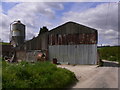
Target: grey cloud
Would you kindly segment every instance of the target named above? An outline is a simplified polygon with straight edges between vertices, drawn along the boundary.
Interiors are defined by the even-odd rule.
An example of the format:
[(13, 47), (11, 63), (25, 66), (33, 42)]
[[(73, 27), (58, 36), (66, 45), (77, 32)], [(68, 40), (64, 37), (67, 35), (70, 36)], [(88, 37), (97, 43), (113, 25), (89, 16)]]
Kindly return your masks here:
[[(34, 0), (34, 2), (118, 2), (120, 0)], [(20, 2), (27, 2), (30, 1), (28, 2), (33, 2), (33, 0), (4, 0), (4, 2), (17, 2), (15, 1)]]
[[(63, 7), (61, 3), (48, 3), (40, 2), (42, 3), (28, 2), (30, 3), (26, 2), (24, 3), (20, 3), (18, 4), (8, 11), (8, 14), (6, 15), (2, 13), (3, 14), (2, 18), (1, 22), (2, 20), (2, 25), (0, 25), (1, 28), (2, 26), (2, 31), (6, 31), (9, 32), (9, 28), (8, 28), (11, 22), (15, 21), (16, 20), (21, 20), (23, 24), (24, 23), (26, 26), (26, 31), (27, 39), (29, 39), (34, 36), (36, 36), (38, 32), (40, 27), (44, 25), (50, 25), (51, 27), (51, 23), (50, 20), (53, 20), (55, 18), (55, 14), (54, 9), (56, 8), (57, 10), (61, 10)], [(4, 33), (3, 35), (5, 35), (1, 38), (3, 39), (1, 40), (8, 41), (8, 34)]]
[(54, 7), (52, 8), (60, 10), (64, 9), (64, 5), (63, 7), (62, 3), (55, 2), (57, 3), (55, 4), (51, 2), (47, 3), (45, 3), (51, 7)]
[[(62, 19), (64, 21), (71, 21), (69, 20), (75, 21), (81, 24), (89, 26), (93, 28), (99, 29), (98, 30), (100, 34), (99, 35), (99, 43), (105, 42), (107, 43), (111, 43), (109, 44), (113, 45), (112, 42), (110, 42), (111, 39), (115, 39), (116, 37), (116, 32), (118, 32), (118, 4), (116, 3), (109, 3), (111, 4), (106, 3), (108, 4), (103, 4), (99, 5), (95, 8), (92, 8), (87, 10), (83, 12), (76, 12), (72, 11), (64, 13), (64, 15)], [(109, 31), (109, 30), (113, 30), (112, 33), (109, 33), (105, 34), (106, 31), (110, 32)], [(104, 42), (104, 40), (102, 42), (102, 38), (103, 39), (106, 38)]]

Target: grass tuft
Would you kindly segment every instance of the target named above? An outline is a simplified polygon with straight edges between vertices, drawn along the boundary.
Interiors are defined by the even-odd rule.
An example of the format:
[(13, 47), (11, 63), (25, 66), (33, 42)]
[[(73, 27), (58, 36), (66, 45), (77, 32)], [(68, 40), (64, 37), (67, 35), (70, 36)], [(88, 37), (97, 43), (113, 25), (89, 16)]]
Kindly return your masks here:
[(3, 69), (2, 78), (2, 87), (5, 88), (63, 88), (68, 86), (76, 82), (77, 81), (75, 77), (74, 73), (68, 70), (60, 68), (57, 68), (57, 66), (53, 64), (52, 64), (49, 62), (43, 62), (29, 63), (24, 61), (20, 63), (16, 63), (12, 64), (11, 63), (7, 63), (3, 61), (2, 65)]

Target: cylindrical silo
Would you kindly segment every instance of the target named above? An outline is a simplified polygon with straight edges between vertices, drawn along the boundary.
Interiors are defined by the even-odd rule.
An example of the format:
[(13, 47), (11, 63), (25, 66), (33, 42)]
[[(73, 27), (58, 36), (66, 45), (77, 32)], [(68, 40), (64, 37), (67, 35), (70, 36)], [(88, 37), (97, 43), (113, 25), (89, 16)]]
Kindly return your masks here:
[(10, 33), (11, 31), (11, 44), (16, 47), (17, 46), (18, 46), (24, 43), (25, 39), (25, 25), (23, 24), (19, 21), (15, 21), (13, 24), (12, 23), (10, 27), (11, 27)]

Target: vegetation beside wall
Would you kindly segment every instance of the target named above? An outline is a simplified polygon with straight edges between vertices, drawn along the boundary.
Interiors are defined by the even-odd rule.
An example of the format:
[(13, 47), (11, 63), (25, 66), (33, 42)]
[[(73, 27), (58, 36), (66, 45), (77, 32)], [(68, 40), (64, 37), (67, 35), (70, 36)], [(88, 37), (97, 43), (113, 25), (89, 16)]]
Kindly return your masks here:
[(110, 47), (104, 47), (98, 48), (99, 54), (100, 54), (100, 58), (103, 59), (113, 61), (118, 61), (120, 64), (120, 47), (118, 46), (114, 46)]
[(0, 45), (10, 45), (10, 43), (4, 42), (0, 42)]
[(59, 68), (57, 68), (57, 66), (53, 64), (52, 64), (49, 62), (39, 62), (33, 63), (23, 62), (14, 64), (8, 63), (7, 63), (3, 61), (2, 72), (2, 81), (3, 79), (2, 86), (4, 88), (59, 88), (66, 87), (71, 84), (76, 82), (78, 80), (75, 77), (74, 73), (69, 71), (70, 70)]

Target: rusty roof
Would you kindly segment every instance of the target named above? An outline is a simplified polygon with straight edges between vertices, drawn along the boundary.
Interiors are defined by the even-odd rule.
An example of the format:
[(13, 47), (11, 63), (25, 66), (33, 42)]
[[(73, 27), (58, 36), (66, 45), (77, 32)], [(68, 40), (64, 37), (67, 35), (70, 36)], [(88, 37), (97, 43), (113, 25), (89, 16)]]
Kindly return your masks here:
[(70, 29), (73, 33), (73, 30), (75, 34), (75, 32), (78, 33), (95, 33), (98, 31), (95, 29), (81, 24), (79, 24), (75, 22), (69, 21), (71, 22), (67, 22), (57, 27), (52, 29), (52, 30), (49, 31), (50, 33), (55, 32), (61, 32), (61, 29), (63, 33), (64, 31), (65, 33), (66, 29), (69, 34), (70, 32), (69, 33)]

